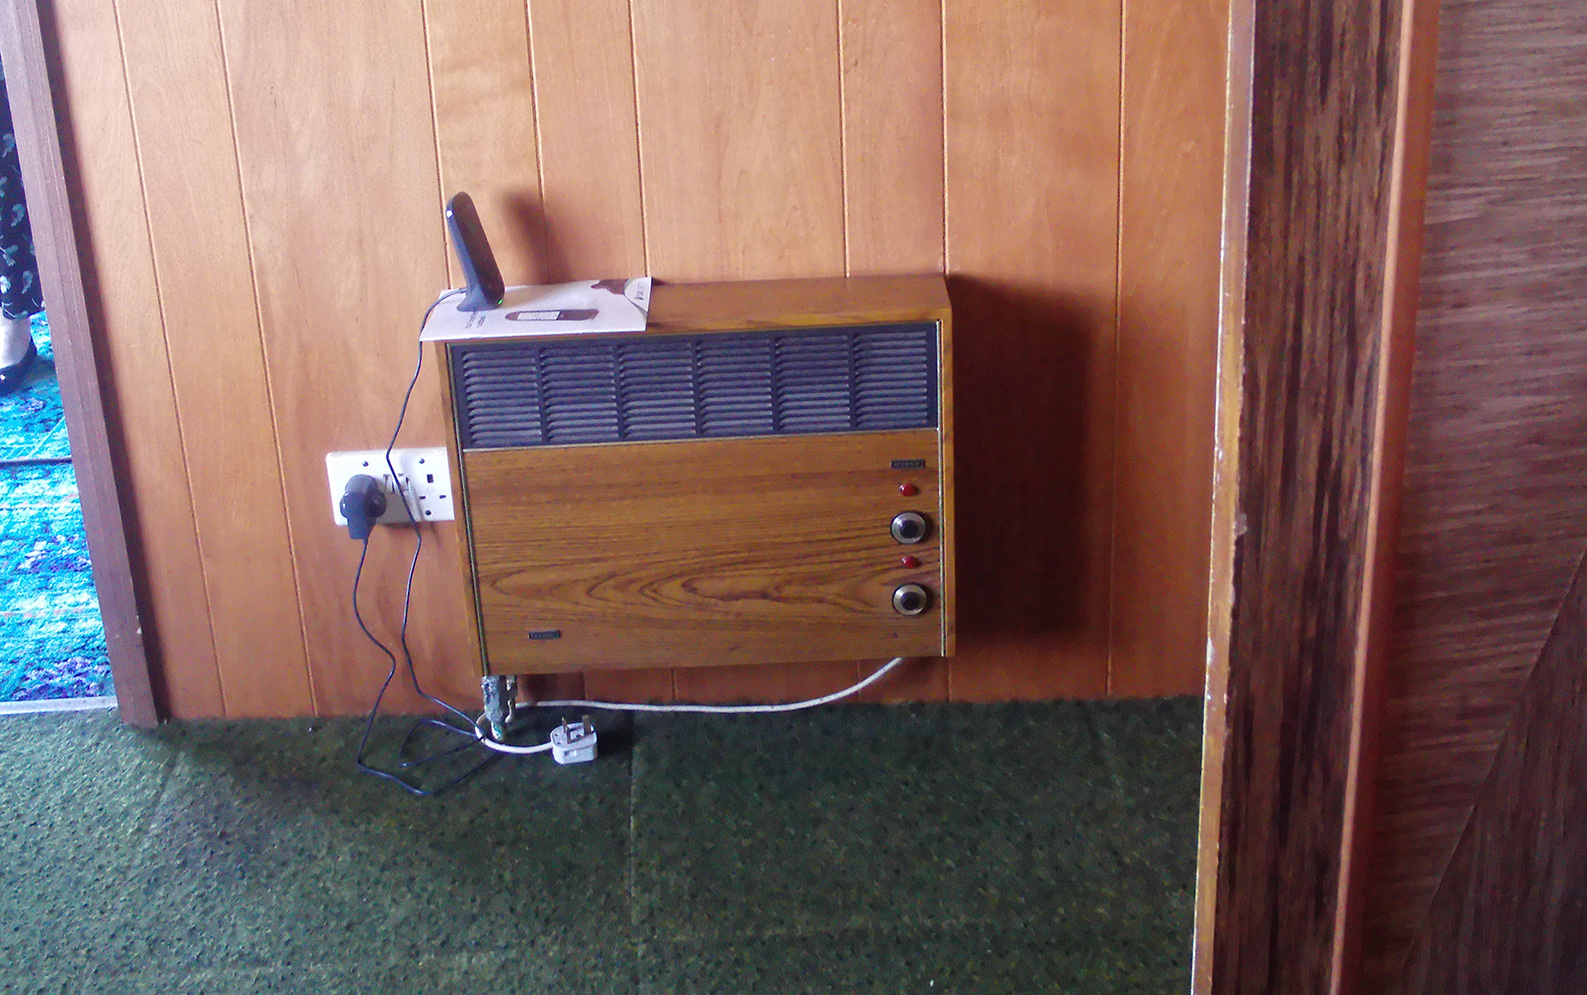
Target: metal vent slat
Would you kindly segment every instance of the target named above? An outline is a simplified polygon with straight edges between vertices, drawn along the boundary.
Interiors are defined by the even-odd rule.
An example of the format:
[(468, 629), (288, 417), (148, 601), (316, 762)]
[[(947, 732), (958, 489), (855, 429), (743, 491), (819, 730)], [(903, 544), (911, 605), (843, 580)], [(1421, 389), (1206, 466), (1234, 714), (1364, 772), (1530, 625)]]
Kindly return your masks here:
[(463, 445), (468, 449), (909, 429), (937, 425), (937, 328), (933, 322), (896, 325), (583, 341), (464, 343), (451, 345), (455, 403)]
[(457, 358), (458, 398), (468, 398), (468, 403), (459, 405), (460, 423), (472, 447), (491, 448), (540, 445), (544, 442), (538, 369), (532, 357), (520, 357), (507, 352), (479, 350), (461, 353)]
[(617, 351), (626, 412), (625, 438), (632, 440), (659, 440), (685, 438), (695, 434), (696, 394), (694, 384), (694, 351), (692, 342), (683, 340), (627, 343), (618, 346)]

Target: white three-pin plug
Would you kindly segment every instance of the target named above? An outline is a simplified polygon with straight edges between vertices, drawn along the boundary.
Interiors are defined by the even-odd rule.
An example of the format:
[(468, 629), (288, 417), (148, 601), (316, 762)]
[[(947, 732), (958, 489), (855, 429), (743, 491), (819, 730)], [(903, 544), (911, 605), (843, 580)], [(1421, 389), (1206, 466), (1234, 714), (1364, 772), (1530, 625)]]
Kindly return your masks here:
[(555, 761), (560, 764), (572, 764), (592, 761), (596, 758), (597, 748), (597, 733), (586, 715), (577, 724), (569, 725), (565, 720), (550, 732), (551, 751)]

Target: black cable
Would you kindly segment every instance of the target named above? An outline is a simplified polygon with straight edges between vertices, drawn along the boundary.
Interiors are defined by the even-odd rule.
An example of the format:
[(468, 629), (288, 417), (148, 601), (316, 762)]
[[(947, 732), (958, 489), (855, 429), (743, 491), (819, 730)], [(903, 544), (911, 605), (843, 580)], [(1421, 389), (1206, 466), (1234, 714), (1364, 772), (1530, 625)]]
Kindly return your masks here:
[[(414, 517), (403, 482), (392, 461), (392, 454), (399, 436), (414, 389), (422, 371), (424, 348), (421, 340), (414, 372), (406, 390), (394, 431), (385, 451), (385, 461), (397, 491), (399, 500), (413, 530), (416, 541), (415, 551), (408, 570), (407, 585), (410, 593), (418, 559), (423, 543), (423, 535), (420, 521)], [(473, 736), (474, 720), (450, 704), (424, 691), (417, 679), (406, 637), (409, 616), (410, 600), (405, 596), (400, 633), (400, 644), (409, 675), (416, 692), (426, 699), (448, 711), (468, 725), (469, 736)], [(430, 306), (421, 322), (421, 331), (435, 308), (448, 297), (464, 291), (454, 290), (440, 297)]]
[[(474, 721), (464, 712), (425, 691), (418, 680), (406, 636), (411, 607), (411, 597), (416, 567), (423, 544), (422, 530), (407, 503), (407, 493), (391, 459), (415, 386), (422, 370), (423, 346), (421, 341), (416, 366), (407, 388), (394, 431), (385, 453), (387, 466), (416, 538), (415, 547), (406, 578), (400, 634), (400, 644), (406, 669), (416, 693), (458, 717), (468, 727), (464, 729), (442, 720), (427, 718), (416, 720), (398, 748), (399, 770), (409, 770), (452, 756), (478, 744)], [(358, 605), (358, 591), (370, 541), (365, 537), (352, 588), (352, 605), (355, 619), (368, 640), (389, 658), (390, 666), (367, 717), (362, 737), (354, 759), (360, 770), (389, 781), (415, 795), (426, 797), (441, 793), (495, 762), (502, 754), (488, 750), (481, 761), (435, 788), (423, 788), (395, 773), (375, 767), (366, 761), (368, 742), (385, 694), (396, 674), (398, 664), (396, 655), (372, 633), (363, 619)], [(468, 738), (465, 744), (425, 757), (409, 760), (408, 749), (415, 734), (421, 727), (431, 727)], [(463, 292), (453, 290), (437, 299), (427, 310), (421, 322), (421, 331), (436, 307), (449, 297)]]

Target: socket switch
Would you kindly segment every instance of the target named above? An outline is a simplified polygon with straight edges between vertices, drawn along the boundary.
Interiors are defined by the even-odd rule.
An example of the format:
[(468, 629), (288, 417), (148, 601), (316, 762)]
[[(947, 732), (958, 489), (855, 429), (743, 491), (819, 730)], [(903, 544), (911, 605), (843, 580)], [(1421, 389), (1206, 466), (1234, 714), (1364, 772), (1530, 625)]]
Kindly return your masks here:
[[(412, 521), (426, 522), (449, 521), (455, 518), (454, 503), (447, 452), (443, 447), (392, 450), (391, 458), (407, 498)], [(387, 510), (377, 523), (406, 525), (411, 521), (397, 497), (397, 488), (387, 464), (384, 450), (331, 452), (325, 457), (334, 520), (338, 526), (346, 526), (346, 521), (338, 505), (348, 482), (354, 475), (367, 474), (378, 480), (387, 498)]]

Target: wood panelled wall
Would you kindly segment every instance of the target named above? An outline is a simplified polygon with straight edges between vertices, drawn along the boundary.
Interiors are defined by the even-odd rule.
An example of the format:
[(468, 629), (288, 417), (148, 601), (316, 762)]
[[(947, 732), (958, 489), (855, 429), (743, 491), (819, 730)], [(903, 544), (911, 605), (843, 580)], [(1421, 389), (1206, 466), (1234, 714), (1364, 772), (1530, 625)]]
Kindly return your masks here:
[[(1541, 0), (1442, 0), (1422, 276), (1407, 440), (1393, 641), (1386, 682), (1373, 869), (1367, 896), (1363, 991), (1505, 991), (1467, 979), (1462, 987), (1438, 986), (1449, 974), (1404, 973), (1414, 938), (1421, 935), (1422, 955), (1487, 942), (1484, 927), (1455, 939), (1461, 895), (1487, 856), (1480, 851), (1543, 811), (1544, 797), (1513, 798), (1515, 755), (1536, 753), (1519, 718), (1560, 714), (1549, 689), (1571, 688), (1581, 661), (1571, 650), (1544, 667), (1550, 632), (1569, 646), (1577, 639), (1579, 603), (1566, 600), (1587, 548), (1587, 140), (1587, 6)], [(1535, 875), (1527, 882), (1540, 902), (1529, 919), (1496, 919), (1517, 936), (1523, 965), (1548, 926), (1542, 913), (1579, 917), (1581, 896)], [(1537, 836), (1538, 861), (1574, 859), (1564, 833)], [(1523, 876), (1543, 865), (1515, 864), (1511, 873)], [(1539, 961), (1528, 965), (1542, 979), (1551, 968)], [(1528, 991), (1579, 990), (1533, 983)], [(1574, 727), (1556, 726), (1563, 743)]]
[[(415, 357), (416, 325), (426, 303), (455, 278), (440, 216), (444, 197), (463, 188), (476, 197), (510, 283), (649, 273), (665, 280), (948, 271), (955, 309), (961, 563), (960, 657), (922, 664), (880, 690), (884, 699), (975, 700), (1200, 692), (1203, 680), (1227, 10), (1222, 0), (998, 2), (980, 0), (440, 0), (335, 4), (233, 0), (54, 0), (52, 11), (94, 293), (151, 609), (145, 622), (173, 716), (331, 714), (365, 710), (386, 664), (353, 625), (348, 596), (359, 549), (332, 525), (323, 454), (384, 444)], [(437, 526), (426, 537), (409, 640), (424, 680), (464, 702), (475, 697), (454, 528)], [(627, 697), (774, 697), (827, 691), (853, 680), (857, 667), (836, 665), (556, 678), (558, 689)], [(376, 632), (395, 634), (411, 534), (382, 529), (373, 544), (362, 604)], [(441, 442), (436, 384), (424, 377), (402, 436), (407, 445)]]

